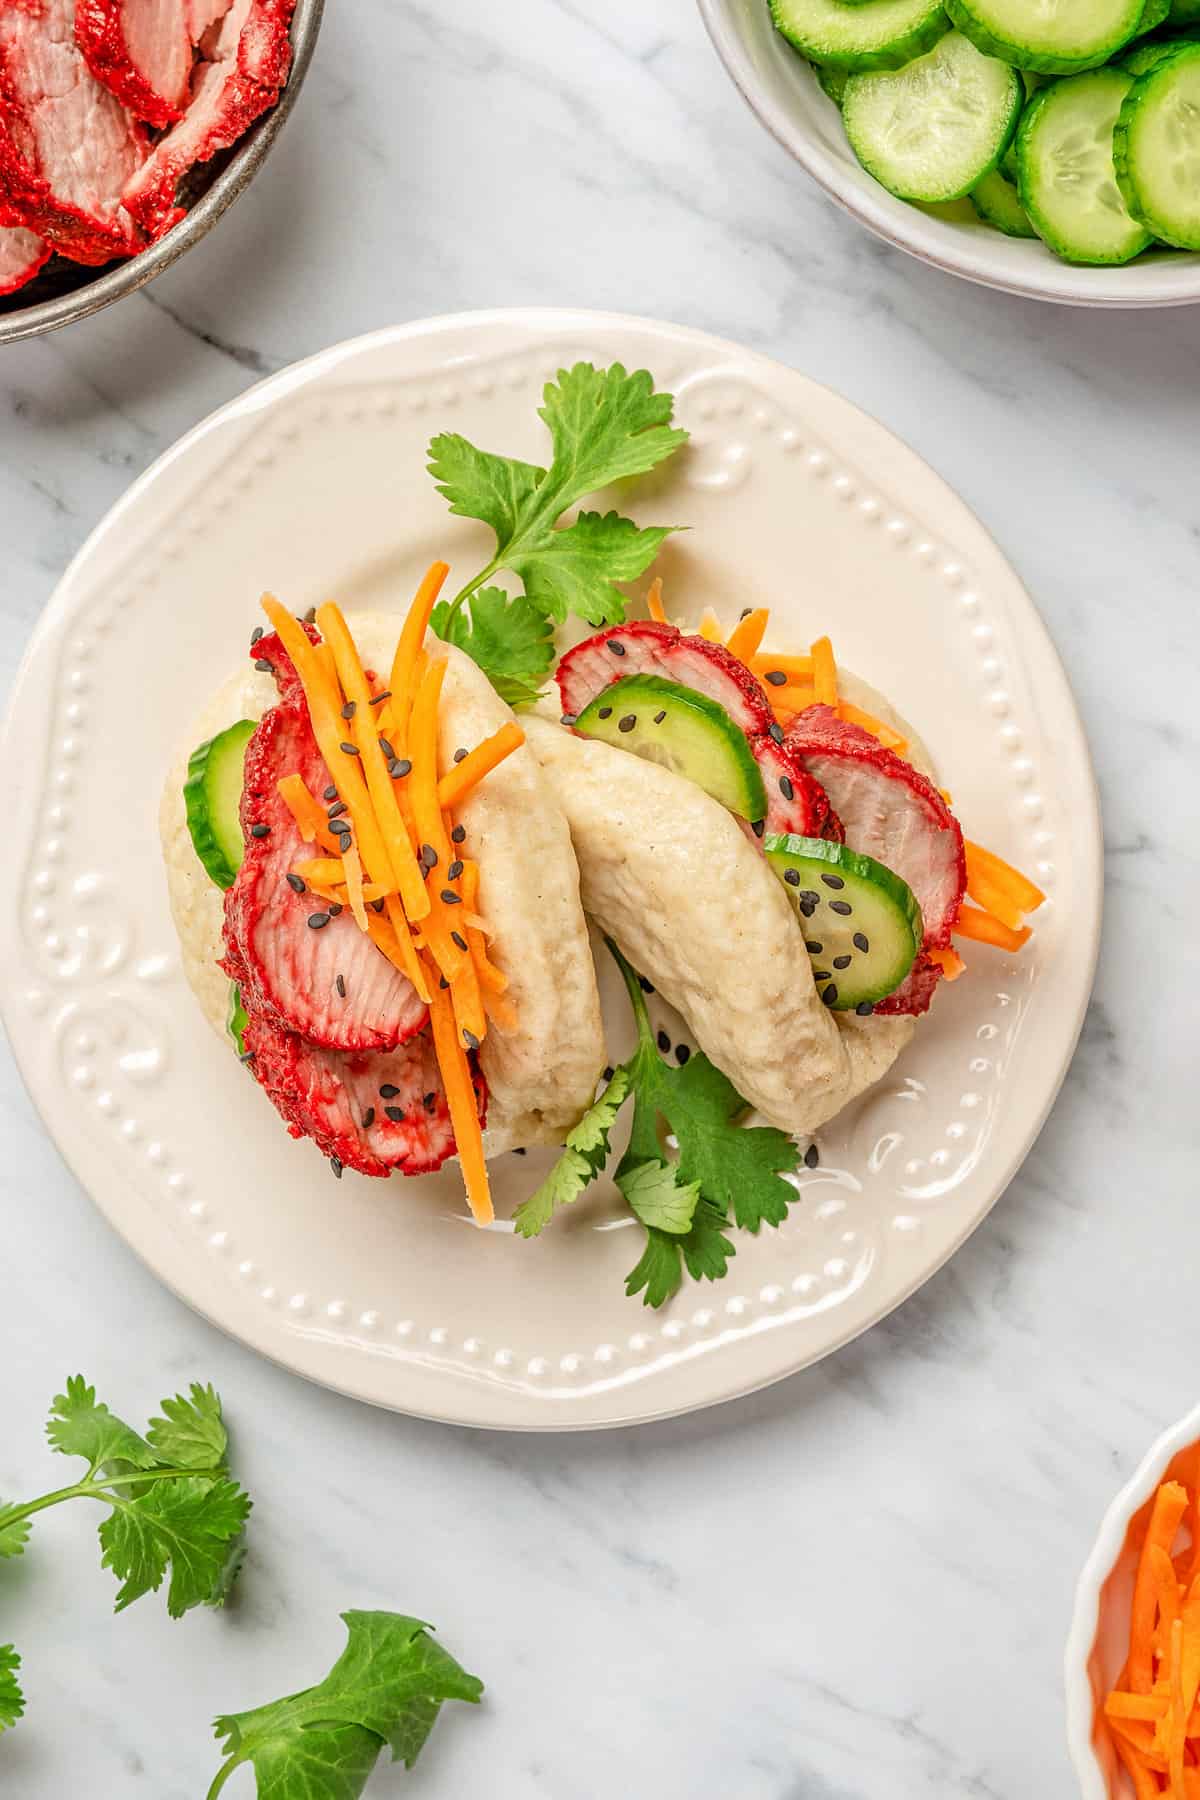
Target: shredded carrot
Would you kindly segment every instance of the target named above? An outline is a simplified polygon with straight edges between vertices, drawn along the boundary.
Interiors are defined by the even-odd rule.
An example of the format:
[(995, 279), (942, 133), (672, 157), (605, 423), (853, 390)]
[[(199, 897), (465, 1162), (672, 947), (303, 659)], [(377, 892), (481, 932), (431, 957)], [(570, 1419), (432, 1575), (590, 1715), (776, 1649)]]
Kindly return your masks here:
[(810, 682), (813, 677), (813, 660), (811, 656), (776, 655), (772, 653), (762, 653), (751, 657), (749, 666), (761, 679), (772, 673), (785, 675), (789, 682)]
[(854, 724), (876, 738), (883, 746), (902, 756), (908, 750), (908, 741), (900, 734), (880, 720), (848, 702), (840, 701), (837, 706), (838, 716), (845, 722)]
[(993, 890), (1003, 894), (1022, 917), (1035, 911), (1043, 904), (1046, 895), (1033, 882), (1001, 858), (977, 844), (967, 841), (964, 845), (967, 867), (969, 892), (972, 878), (983, 879)]
[(735, 626), (727, 639), (726, 648), (741, 661), (748, 664), (759, 649), (769, 621), (769, 610), (765, 608), (756, 608), (745, 613)]
[(408, 751), (412, 763), (409, 796), (420, 841), (436, 852), (437, 860), (425, 880), (430, 899), (430, 912), (424, 923), (424, 935), (446, 981), (453, 983), (461, 969), (465, 954), (453, 944), (447, 912), (454, 910), (441, 898), (443, 891), (453, 891), (445, 872), (452, 859), (449, 840), (437, 794), (437, 742), (438, 706), (447, 665), (444, 658), (427, 663), (412, 707)]
[(953, 934), (1013, 952), (1019, 950), (1032, 934), (1029, 927), (1013, 930), (991, 914), (974, 907), (964, 905), (953, 928)]
[(281, 778), (277, 783), (277, 790), (295, 820), (302, 839), (305, 843), (317, 843), (322, 848), (335, 853), (338, 848), (337, 842), (327, 828), (328, 821), (326, 812), (308, 788), (301, 775), (297, 772)]
[(1115, 1690), (1105, 1699), (1104, 1710), (1108, 1717), (1156, 1724), (1167, 1712), (1169, 1703), (1165, 1696), (1154, 1694), (1136, 1694)]
[(1171, 1711), (1168, 1716), (1170, 1723), (1167, 1739), (1167, 1756), (1172, 1800), (1186, 1800), (1184, 1781), (1184, 1759), (1186, 1744), (1188, 1710), (1184, 1702), (1182, 1679), (1184, 1632), (1182, 1617), (1176, 1617), (1172, 1622), (1169, 1649)]
[(471, 751), (442, 776), (437, 785), (437, 803), (446, 812), (458, 806), (465, 795), (502, 761), (525, 742), (525, 735), (521, 727), (513, 721), (508, 721)]
[(955, 981), (964, 973), (966, 965), (961, 957), (950, 947), (939, 949), (931, 949), (926, 952), (930, 960), (938, 964), (942, 969), (944, 978), (948, 981)]
[(437, 561), (430, 566), (418, 587), (401, 631), (393, 661), (389, 683), (393, 698), (387, 704), (393, 744), (401, 756), (406, 754), (410, 711), (417, 684), (417, 664), (432, 611), (449, 570), (447, 563)]
[(489, 960), (482, 925), (474, 910), (477, 904), (479, 871), (478, 864), (473, 860), (464, 858), (461, 884), (468, 943), (481, 987), (484, 991), (486, 1007), (488, 995), (497, 996), (502, 995), (509, 985), (508, 977)]
[(647, 595), (647, 606), (651, 619), (661, 623), (667, 622), (662, 600), (663, 585), (661, 577), (657, 577), (653, 580)]
[(1148, 1766), (1144, 1756), (1120, 1734), (1114, 1737), (1114, 1745), (1133, 1783), (1136, 1800), (1160, 1800), (1161, 1790), (1154, 1774)]
[(710, 642), (723, 643), (723, 634), (720, 622), (711, 608), (706, 608), (696, 628), (696, 635)]
[(453, 1004), (448, 992), (431, 983), (433, 989), (430, 1009), (435, 1049), (448, 1103), (456, 1147), (472, 1212), (478, 1225), (490, 1223), (494, 1217), (476, 1098), (466, 1051), (456, 1029)]
[(1005, 891), (994, 884), (978, 867), (972, 869), (972, 859), (967, 855), (967, 892), (978, 905), (1013, 931), (1020, 931), (1025, 917), (1020, 907), (1014, 903)]
[(836, 708), (839, 701), (836, 666), (829, 636), (823, 636), (814, 642), (811, 648), (813, 678), (817, 703)]
[(348, 900), (352, 914), (361, 931), (365, 933), (369, 930), (368, 921), (364, 899), (364, 888), (361, 861), (357, 852), (351, 844), (343, 853), (343, 863), (345, 871)]
[(1153, 1642), (1159, 1594), (1155, 1550), (1169, 1556), (1188, 1501), (1187, 1490), (1177, 1482), (1165, 1482), (1157, 1490), (1137, 1571), (1132, 1606), (1128, 1679), (1131, 1692), (1151, 1693), (1154, 1681)]

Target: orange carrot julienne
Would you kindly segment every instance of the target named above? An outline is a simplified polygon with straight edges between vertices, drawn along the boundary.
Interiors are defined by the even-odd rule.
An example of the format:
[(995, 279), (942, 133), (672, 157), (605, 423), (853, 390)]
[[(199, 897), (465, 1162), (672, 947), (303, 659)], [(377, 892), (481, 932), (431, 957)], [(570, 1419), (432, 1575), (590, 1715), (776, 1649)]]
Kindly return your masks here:
[[(749, 665), (753, 672), (763, 680), (770, 674), (783, 674), (791, 683), (811, 683), (813, 676), (813, 660), (811, 656), (777, 655), (773, 653), (761, 652), (751, 657)], [(781, 686), (781, 682), (767, 684)]]
[(418, 587), (401, 630), (390, 674), (391, 701), (387, 703), (393, 735), (391, 740), (399, 755), (407, 754), (409, 721), (417, 683), (417, 663), (433, 608), (449, 571), (447, 563), (436, 561), (430, 566)]
[(932, 949), (927, 952), (928, 958), (942, 968), (944, 979), (951, 982), (957, 979), (964, 973), (966, 966), (963, 960), (951, 947)]
[(973, 872), (983, 877), (995, 888), (1004, 893), (1024, 916), (1035, 911), (1045, 902), (1045, 893), (1018, 870), (998, 856), (973, 842), (965, 841), (964, 846), (969, 880)]
[(348, 845), (343, 854), (343, 860), (349, 904), (356, 923), (364, 933), (369, 930), (364, 895), (363, 873), (359, 855), (352, 845)]
[(823, 636), (814, 642), (811, 648), (813, 678), (817, 704), (822, 704), (836, 709), (839, 701), (836, 666), (829, 636)]
[(1154, 1552), (1158, 1550), (1168, 1557), (1188, 1502), (1187, 1490), (1177, 1482), (1163, 1482), (1155, 1496), (1136, 1575), (1131, 1616), (1128, 1685), (1134, 1693), (1150, 1693), (1154, 1685), (1153, 1640), (1159, 1593), (1159, 1585)]
[(508, 977), (490, 961), (481, 925), (474, 923), (477, 916), (474, 910), (477, 904), (479, 871), (477, 861), (464, 858), (461, 884), (464, 906), (464, 920), (467, 926), (466, 934), (480, 985), (484, 992), (486, 1008), (488, 995), (497, 996), (502, 995), (509, 985)]
[(1154, 1774), (1148, 1766), (1144, 1756), (1121, 1734), (1114, 1734), (1113, 1743), (1133, 1783), (1136, 1800), (1160, 1800), (1161, 1790)]
[(706, 608), (701, 616), (697, 626), (695, 634), (710, 642), (723, 643), (723, 635), (720, 622), (711, 608)]
[(968, 852), (967, 861), (967, 893), (983, 910), (999, 920), (1011, 930), (1018, 931), (1022, 928), (1024, 917), (1022, 909), (973, 862)]
[(1108, 1695), (1104, 1704), (1104, 1711), (1108, 1717), (1156, 1724), (1168, 1710), (1168, 1701), (1165, 1696), (1154, 1694), (1133, 1694), (1117, 1689)]
[(1171, 1706), (1167, 1736), (1167, 1756), (1172, 1800), (1187, 1800), (1184, 1785), (1184, 1760), (1187, 1737), (1188, 1710), (1184, 1703), (1182, 1680), (1184, 1629), (1182, 1617), (1176, 1617), (1172, 1623), (1169, 1647), (1170, 1687)]
[(667, 622), (662, 600), (663, 584), (661, 577), (656, 577), (651, 584), (647, 597), (647, 606), (651, 619), (661, 623)]
[(420, 843), (428, 844), (438, 858), (425, 880), (431, 903), (429, 915), (423, 923), (424, 935), (445, 979), (452, 983), (459, 974), (465, 955), (452, 943), (448, 912), (453, 910), (441, 897), (449, 888), (445, 871), (453, 858), (437, 792), (438, 705), (447, 666), (445, 659), (427, 662), (412, 708), (408, 749), (413, 767), (408, 781), (409, 798)]
[(726, 642), (726, 648), (738, 659), (748, 664), (759, 649), (769, 621), (769, 608), (757, 608), (747, 612), (735, 625)]
[(1013, 930), (991, 914), (971, 906), (964, 905), (952, 929), (954, 934), (1012, 952), (1019, 950), (1032, 934), (1029, 927)]
[(444, 812), (454, 809), (471, 789), (508, 756), (525, 742), (525, 733), (515, 721), (507, 721), (443, 775), (437, 784), (437, 801)]
[(876, 738), (883, 746), (901, 755), (908, 749), (908, 742), (902, 735), (883, 722), (854, 705), (841, 700), (837, 705), (838, 716), (844, 721), (854, 724)]
[(453, 1005), (448, 992), (431, 983), (432, 993), (430, 1009), (435, 1049), (449, 1108), (456, 1146), (471, 1210), (478, 1225), (490, 1223), (494, 1217), (476, 1098), (466, 1051), (460, 1041), (455, 1024)]
[(277, 781), (277, 791), (294, 818), (303, 841), (307, 843), (318, 843), (322, 849), (337, 853), (338, 845), (328, 828), (327, 814), (297, 771)]

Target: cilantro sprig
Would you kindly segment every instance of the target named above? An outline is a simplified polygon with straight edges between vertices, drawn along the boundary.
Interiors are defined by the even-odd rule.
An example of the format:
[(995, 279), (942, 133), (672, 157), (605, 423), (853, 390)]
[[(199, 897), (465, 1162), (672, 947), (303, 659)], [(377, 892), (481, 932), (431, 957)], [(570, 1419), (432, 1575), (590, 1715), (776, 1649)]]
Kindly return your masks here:
[(429, 1634), (429, 1627), (414, 1618), (383, 1611), (349, 1611), (341, 1615), (348, 1632), (348, 1644), (326, 1677), (314, 1686), (249, 1711), (219, 1717), (213, 1726), (226, 1758), (209, 1789), (207, 1800), (215, 1800), (235, 1769), (252, 1764), (261, 1800), (358, 1800), (383, 1750), (390, 1749), (392, 1758), (411, 1770), (446, 1700), (478, 1703), (483, 1691), (482, 1682), (470, 1675)]
[[(24, 1553), (36, 1515), (72, 1498), (98, 1501), (109, 1509), (98, 1528), (103, 1561), (120, 1583), (114, 1610), (120, 1611), (168, 1579), (167, 1610), (175, 1618), (198, 1605), (222, 1606), (240, 1566), (243, 1533), (252, 1502), (227, 1472), (228, 1439), (219, 1398), (211, 1386), (192, 1385), (188, 1393), (163, 1400), (161, 1412), (142, 1435), (111, 1412), (81, 1376), (74, 1376), (53, 1403), (46, 1431), (52, 1450), (87, 1463), (83, 1479), (24, 1503), (0, 1504), (0, 1559)], [(0, 1730), (13, 1726), (24, 1710), (16, 1673), (21, 1661), (12, 1646), (0, 1647)]]
[[(552, 457), (548, 469), (479, 449), (458, 433), (442, 433), (429, 444), (429, 471), (454, 514), (480, 520), (495, 532), (496, 550), (488, 565), (453, 598), (435, 607), (431, 625), (438, 635), (462, 648), (484, 669), (504, 698), (517, 705), (535, 699), (554, 658), (553, 627), (573, 614), (596, 626), (624, 620), (626, 603), (616, 583), (635, 580), (645, 572), (673, 527), (640, 527), (616, 512), (580, 512), (571, 524), (559, 524), (564, 514), (585, 498), (616, 481), (648, 473), (683, 444), (689, 434), (672, 424), (673, 397), (656, 391), (649, 371), (628, 372), (618, 362), (605, 370), (580, 362), (545, 387), (540, 415), (552, 437)], [(490, 582), (503, 570), (521, 580), (524, 593), (511, 597)]]
[[(615, 1184), (647, 1235), (643, 1254), (625, 1281), (627, 1295), (642, 1293), (645, 1305), (660, 1307), (680, 1288), (684, 1267), (694, 1279), (720, 1280), (736, 1252), (728, 1232), (731, 1223), (754, 1234), (765, 1224), (781, 1225), (797, 1192), (783, 1177), (799, 1168), (800, 1152), (792, 1138), (772, 1127), (746, 1127), (737, 1123), (748, 1107), (728, 1078), (702, 1053), (695, 1053), (680, 1067), (669, 1065), (659, 1053), (638, 976), (610, 939), (606, 941), (623, 977), (635, 1018), (638, 1044), (567, 1139), (564, 1152), (543, 1184), (513, 1215), (517, 1232), (526, 1237), (538, 1236), (561, 1206), (571, 1204), (604, 1169), (610, 1154), (610, 1132), (621, 1106), (631, 1093), (634, 1101), (629, 1143), (614, 1172)], [(661, 1133), (664, 1124), (679, 1150), (674, 1158), (664, 1150)]]

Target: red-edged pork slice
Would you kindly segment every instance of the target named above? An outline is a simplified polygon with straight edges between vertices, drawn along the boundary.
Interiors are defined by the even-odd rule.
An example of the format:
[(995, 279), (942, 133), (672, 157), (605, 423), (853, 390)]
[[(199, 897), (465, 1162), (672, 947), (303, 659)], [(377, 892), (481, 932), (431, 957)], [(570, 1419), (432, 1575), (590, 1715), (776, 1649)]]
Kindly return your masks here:
[(37, 233), (21, 225), (0, 226), (0, 296), (12, 293), (27, 284), (41, 269), (52, 253), (51, 248)]
[(187, 101), (193, 58), (193, 42), (189, 32), (185, 0), (76, 0), (76, 39), (92, 74), (129, 110), (155, 128), (164, 128), (181, 118)]
[[(766, 833), (782, 833), (843, 841), (841, 824), (822, 786), (807, 770), (786, 741), (780, 742), (773, 733), (764, 733), (750, 739), (751, 748), (759, 765), (767, 795)], [(783, 735), (777, 725), (773, 732)]]
[[(921, 906), (924, 928), (923, 950), (946, 947), (961, 907), (967, 881), (961, 829), (934, 784), (861, 728), (840, 720), (830, 707), (813, 706), (798, 716), (787, 733), (787, 744), (830, 795), (849, 846), (875, 858), (906, 880)], [(918, 961), (903, 987), (875, 1010), (919, 1012), (926, 1010), (940, 974), (936, 964)]]
[(151, 238), (159, 237), (183, 215), (176, 198), (179, 182), (194, 165), (233, 145), (255, 119), (275, 103), (290, 70), (291, 49), (288, 28), (295, 0), (234, 0), (232, 5), (205, 36), (201, 45), (203, 59), (194, 70), (189, 103), (182, 119), (157, 143), (150, 157), (126, 185), (124, 199), (129, 211)]
[(942, 969), (922, 952), (918, 956), (903, 983), (892, 993), (874, 1005), (874, 1015), (898, 1015), (919, 1016), (928, 1010), (935, 990), (942, 976)]
[(721, 645), (696, 636), (686, 636), (674, 626), (652, 621), (635, 621), (601, 631), (565, 653), (556, 672), (564, 713), (568, 720), (578, 716), (599, 692), (621, 678), (635, 674), (650, 674), (688, 686), (718, 702), (749, 738), (769, 730), (774, 716), (762, 688), (748, 668)]
[[(315, 1047), (263, 1016), (252, 1014), (243, 1034), (250, 1068), (295, 1137), (310, 1137), (334, 1164), (336, 1173), (348, 1167), (368, 1176), (385, 1177), (395, 1170), (408, 1176), (436, 1171), (455, 1150), (455, 1140), (430, 1032), (422, 1031), (396, 1051), (372, 1053), (345, 1053)], [(475, 1077), (481, 1121), (486, 1117), (486, 1089), (480, 1076)]]
[(122, 201), (123, 189), (146, 161), (150, 149), (144, 132), (110, 91), (93, 77), (75, 40), (75, 0), (0, 0), (0, 196), (26, 225), (71, 259), (95, 266), (140, 249), (143, 240)]
[[(358, 927), (348, 909), (333, 914), (328, 903), (287, 880), (297, 863), (321, 853), (303, 840), (276, 787), (280, 778), (297, 770), (317, 797), (331, 784), (302, 699), (286, 698), (265, 714), (247, 746), (241, 816), (246, 853), (237, 879), (225, 896), (224, 969), (242, 990), (245, 1008), (323, 1047), (345, 1051), (388, 1050), (402, 1044), (422, 1028), (428, 1013), (409, 982)], [(286, 694), (294, 676), (280, 649), (278, 668), (289, 671), (282, 683)]]
[(189, 36), (192, 44), (199, 45), (213, 26), (219, 22), (230, 9), (232, 0), (183, 0), (184, 9)]

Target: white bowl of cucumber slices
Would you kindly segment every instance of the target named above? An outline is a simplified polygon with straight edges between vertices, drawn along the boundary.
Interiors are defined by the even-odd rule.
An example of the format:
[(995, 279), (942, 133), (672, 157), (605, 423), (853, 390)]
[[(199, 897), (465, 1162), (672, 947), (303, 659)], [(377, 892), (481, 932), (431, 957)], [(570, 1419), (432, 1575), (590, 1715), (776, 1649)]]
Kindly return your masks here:
[(698, 0), (721, 59), (758, 117), (834, 199), (879, 236), (942, 269), (997, 289), (1059, 303), (1131, 307), (1182, 304), (1200, 301), (1200, 0)]

